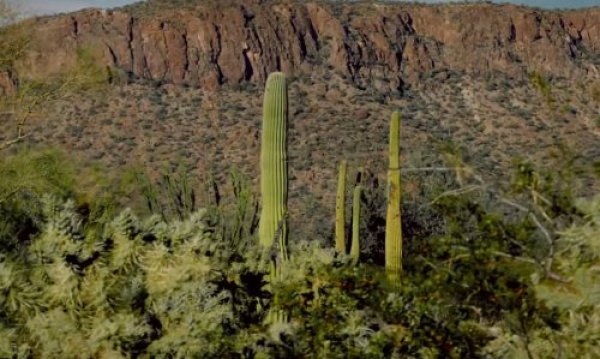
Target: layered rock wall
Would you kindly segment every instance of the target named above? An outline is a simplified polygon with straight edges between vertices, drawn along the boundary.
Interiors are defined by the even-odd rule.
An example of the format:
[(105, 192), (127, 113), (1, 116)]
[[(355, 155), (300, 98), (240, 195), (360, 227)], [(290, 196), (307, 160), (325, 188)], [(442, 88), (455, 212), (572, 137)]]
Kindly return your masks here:
[[(102, 65), (119, 69), (133, 77), (177, 84), (186, 84), (212, 90), (223, 84), (236, 84), (246, 82), (263, 83), (269, 72), (278, 70), (297, 75), (310, 72), (316, 67), (328, 67), (358, 83), (384, 90), (398, 89), (403, 83), (416, 83), (423, 74), (433, 70), (465, 71), (484, 74), (499, 71), (517, 76), (534, 70), (559, 76), (580, 78), (597, 77), (600, 54), (600, 9), (563, 12), (547, 12), (519, 6), (483, 4), (446, 6), (359, 4), (336, 5), (324, 3), (274, 2), (254, 0), (219, 6), (198, 4), (186, 9), (173, 9), (150, 15), (137, 14), (123, 10), (108, 11), (91, 9), (57, 17), (28, 20), (33, 40), (25, 58), (18, 62), (15, 72), (21, 76), (42, 77), (62, 71), (77, 62), (77, 48), (94, 49)], [(0, 86), (7, 82), (0, 73)]]

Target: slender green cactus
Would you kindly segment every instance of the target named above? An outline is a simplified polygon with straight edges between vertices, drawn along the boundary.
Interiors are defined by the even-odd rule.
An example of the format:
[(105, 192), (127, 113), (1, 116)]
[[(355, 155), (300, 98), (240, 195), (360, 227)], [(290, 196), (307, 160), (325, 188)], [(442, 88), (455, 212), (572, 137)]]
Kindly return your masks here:
[(396, 111), (392, 114), (390, 127), (389, 150), (389, 162), (387, 186), (387, 210), (386, 221), (385, 244), (385, 266), (388, 277), (394, 284), (399, 282), (402, 270), (402, 237), (401, 224), (400, 201), (400, 170), (399, 149), (400, 113)]
[(356, 182), (353, 193), (352, 233), (352, 241), (350, 251), (350, 255), (354, 264), (358, 263), (360, 250), (360, 202), (362, 189), (361, 184), (361, 178), (364, 170), (360, 167), (357, 173)]
[(360, 241), (359, 237), (360, 235), (359, 231), (360, 227), (360, 200), (362, 188), (359, 184), (354, 188), (353, 197), (353, 208), (352, 231), (352, 242), (351, 246), (350, 255), (354, 264), (358, 262), (359, 258), (360, 248)]
[(276, 72), (269, 75), (266, 85), (263, 108), (263, 121), (261, 151), (261, 191), (262, 207), (259, 226), (259, 240), (261, 245), (270, 248), (277, 237), (278, 239), (283, 260), (287, 259), (287, 226), (286, 222), (287, 208), (287, 188), (288, 184), (287, 169), (287, 127), (288, 111), (286, 79), (284, 73)]
[(343, 159), (340, 163), (339, 170), (338, 184), (336, 202), (336, 213), (335, 236), (336, 236), (335, 247), (337, 252), (345, 254), (346, 253), (345, 220), (345, 193), (347, 169), (347, 161)]

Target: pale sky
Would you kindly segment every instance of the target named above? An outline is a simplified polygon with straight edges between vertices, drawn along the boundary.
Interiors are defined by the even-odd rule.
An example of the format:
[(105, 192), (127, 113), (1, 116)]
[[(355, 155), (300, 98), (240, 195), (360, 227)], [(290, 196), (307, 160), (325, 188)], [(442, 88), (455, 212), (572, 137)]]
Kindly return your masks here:
[(75, 11), (83, 8), (92, 7), (105, 7), (107, 8), (120, 6), (135, 2), (130, 0), (17, 0), (14, 2), (18, 4), (19, 8), (25, 12), (33, 14), (50, 14), (60, 12), (66, 12)]
[[(103, 7), (110, 8), (136, 2), (135, 0), (15, 0), (16, 3), (20, 4), (21, 8), (28, 13), (33, 14), (49, 14), (59, 12), (64, 12), (73, 11), (88, 7)], [(574, 8), (596, 6), (600, 6), (600, 0), (504, 0), (494, 2), (509, 2), (544, 8)], [(421, 2), (439, 3), (440, 2), (451, 2), (446, 0), (422, 0)]]

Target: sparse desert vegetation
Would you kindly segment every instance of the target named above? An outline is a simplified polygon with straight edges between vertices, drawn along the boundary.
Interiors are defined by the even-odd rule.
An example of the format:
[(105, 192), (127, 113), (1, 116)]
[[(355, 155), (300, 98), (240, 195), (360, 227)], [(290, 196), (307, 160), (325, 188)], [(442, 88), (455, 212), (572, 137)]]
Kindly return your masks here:
[[(598, 48), (585, 37), (568, 45), (572, 55), (556, 74), (538, 68), (538, 60), (512, 43), (553, 47), (556, 12), (538, 12), (540, 25), (547, 29), (534, 45), (521, 39), (521, 28), (493, 41), (500, 56), (490, 59), (474, 45), (485, 46), (490, 29), (467, 31), (463, 40), (475, 59), (486, 59), (489, 69), (471, 61), (458, 65), (452, 36), (417, 33), (419, 19), (445, 14), (464, 32), (463, 16), (496, 14), (495, 4), (420, 5), (266, 2), (235, 3), (158, 0), (97, 14), (91, 11), (12, 23), (0, 28), (0, 242), (0, 358), (600, 358), (600, 203), (599, 190), (600, 81), (593, 71), (598, 64)], [(239, 82), (230, 77), (240, 69), (222, 60), (236, 49), (223, 28), (216, 51), (195, 49), (190, 36), (205, 23), (228, 10), (234, 23), (240, 11), (248, 37)], [(37, 29), (52, 25), (72, 36), (55, 52), (64, 54), (61, 65), (44, 63), (38, 56), (46, 44)], [(146, 25), (153, 29), (146, 39), (145, 65), (128, 65), (115, 38), (128, 35), (132, 64), (136, 58), (136, 36), (148, 35)], [(185, 29), (186, 56), (195, 59), (180, 74), (173, 53)], [(274, 45), (252, 42), (273, 31), (281, 36)], [(340, 43), (347, 45), (346, 69), (338, 67)], [(287, 51), (290, 55), (271, 64), (269, 56)], [(279, 22), (271, 23), (265, 9), (271, 5)], [(557, 55), (546, 60), (549, 69), (564, 58)], [(176, 21), (172, 16), (185, 7), (190, 12)], [(346, 36), (343, 40), (334, 29), (338, 20)], [(124, 18), (132, 19), (125, 31), (118, 26)], [(156, 78), (161, 58), (165, 78)], [(0, 0), (0, 14), (10, 15)], [(521, 15), (521, 7), (504, 7)], [(154, 49), (156, 33), (164, 37)], [(253, 58), (256, 45), (265, 51)], [(295, 40), (305, 48), (296, 54)], [(332, 29), (318, 25), (325, 18)], [(111, 40), (100, 46), (97, 38)]]

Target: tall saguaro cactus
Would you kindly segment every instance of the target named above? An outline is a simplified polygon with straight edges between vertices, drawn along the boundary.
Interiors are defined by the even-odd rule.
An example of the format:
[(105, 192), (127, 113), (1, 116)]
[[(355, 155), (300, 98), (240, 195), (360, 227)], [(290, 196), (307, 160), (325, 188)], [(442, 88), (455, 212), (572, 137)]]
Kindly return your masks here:
[(353, 206), (352, 229), (352, 240), (350, 252), (350, 255), (354, 264), (358, 263), (359, 258), (360, 254), (360, 201), (362, 189), (360, 184), (357, 184), (354, 189), (353, 196)]
[(352, 212), (352, 238), (350, 251), (350, 255), (354, 264), (358, 263), (360, 255), (360, 202), (362, 190), (361, 186), (364, 170), (361, 166), (357, 171), (355, 185), (353, 193)]
[(346, 252), (345, 220), (345, 193), (347, 169), (347, 161), (343, 160), (340, 163), (339, 170), (338, 183), (336, 201), (336, 212), (335, 235), (335, 247), (337, 252), (345, 254)]
[(399, 282), (402, 270), (402, 235), (401, 224), (400, 201), (400, 170), (399, 147), (400, 115), (398, 111), (394, 111), (391, 118), (389, 144), (389, 162), (387, 186), (387, 210), (386, 221), (385, 244), (385, 263), (386, 271), (390, 280), (395, 283)]
[(287, 122), (288, 116), (287, 87), (285, 75), (276, 71), (268, 76), (264, 96), (261, 153), (261, 172), (260, 177), (262, 206), (259, 227), (259, 238), (260, 244), (266, 247), (271, 247), (275, 239), (278, 238), (283, 260), (287, 259), (287, 225), (286, 221), (287, 209), (287, 188), (288, 184), (287, 163)]

